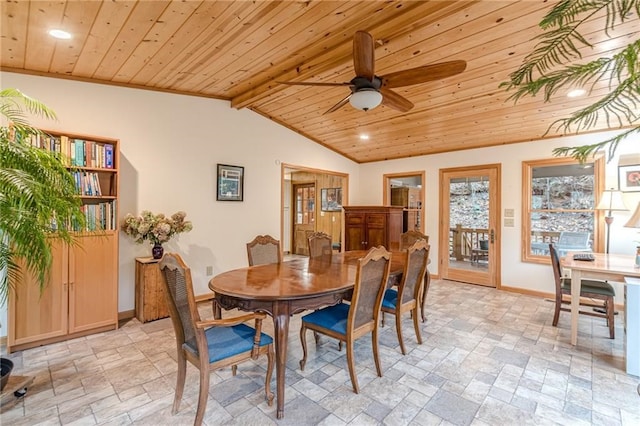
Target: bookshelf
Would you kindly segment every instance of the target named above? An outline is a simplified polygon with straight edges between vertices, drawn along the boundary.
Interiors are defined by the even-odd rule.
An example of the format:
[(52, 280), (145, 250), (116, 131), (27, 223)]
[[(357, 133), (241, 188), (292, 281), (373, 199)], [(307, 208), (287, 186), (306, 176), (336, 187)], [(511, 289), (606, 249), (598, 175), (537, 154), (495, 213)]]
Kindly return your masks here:
[[(117, 328), (118, 324), (118, 239), (119, 141), (115, 139), (44, 130), (46, 134), (30, 139), (31, 146), (55, 152), (74, 178), (78, 195), (82, 201), (82, 209), (86, 218), (86, 228), (73, 230), (77, 232), (76, 244), (68, 245), (52, 237), (51, 243), (53, 258), (52, 267), (47, 285), (41, 294), (36, 278), (24, 269), (20, 282), (16, 282), (9, 298), (7, 351), (11, 352)], [(52, 220), (53, 229), (58, 225)]]

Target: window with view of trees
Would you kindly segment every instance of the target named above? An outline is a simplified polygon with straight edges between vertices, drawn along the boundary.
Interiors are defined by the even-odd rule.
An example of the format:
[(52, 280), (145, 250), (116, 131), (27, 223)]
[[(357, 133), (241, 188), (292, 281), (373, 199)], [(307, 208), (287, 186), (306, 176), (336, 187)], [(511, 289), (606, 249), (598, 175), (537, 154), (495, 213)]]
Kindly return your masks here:
[(572, 158), (556, 158), (554, 159), (523, 162), (523, 193), (522, 260), (542, 263), (549, 261), (548, 243), (558, 244), (564, 231), (565, 235), (578, 233), (585, 236), (586, 244), (582, 250), (593, 250), (597, 244), (596, 198), (601, 191), (602, 174), (604, 167), (602, 158), (581, 164)]

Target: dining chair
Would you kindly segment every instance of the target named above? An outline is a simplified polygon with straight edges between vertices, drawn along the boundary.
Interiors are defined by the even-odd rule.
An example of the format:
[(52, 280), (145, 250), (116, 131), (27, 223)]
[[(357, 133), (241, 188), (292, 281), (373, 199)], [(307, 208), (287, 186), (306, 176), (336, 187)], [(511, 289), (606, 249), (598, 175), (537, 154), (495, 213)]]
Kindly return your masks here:
[(332, 253), (332, 241), (331, 236), (323, 232), (314, 232), (308, 236), (308, 249), (310, 258), (316, 258), (331, 257)]
[(406, 251), (407, 254), (403, 271), (402, 279), (397, 289), (387, 289), (384, 294), (381, 309), (383, 314), (388, 313), (395, 315), (396, 329), (399, 342), (402, 354), (405, 355), (406, 353), (402, 332), (402, 315), (407, 312), (411, 312), (416, 336), (418, 344), (422, 344), (422, 340), (418, 320), (419, 298), (421, 293), (421, 287), (424, 281), (429, 255), (430, 247), (424, 239), (419, 239), (412, 244)]
[[(581, 279), (580, 304), (582, 306), (604, 308), (605, 313), (603, 314), (592, 311), (585, 311), (579, 310), (579, 314), (605, 318), (607, 323), (611, 340), (615, 338), (615, 327), (614, 320), (615, 310), (614, 301), (615, 291), (611, 285), (606, 281), (593, 279)], [(556, 295), (555, 296), (555, 309), (552, 325), (557, 327), (560, 311), (570, 312), (570, 308), (561, 307), (564, 304), (570, 304), (571, 286), (571, 279), (563, 276), (558, 252), (554, 244), (549, 244), (549, 250), (554, 274)], [(565, 299), (565, 295), (570, 297)]]
[(275, 239), (269, 235), (258, 235), (253, 240), (246, 244), (249, 266), (253, 266), (274, 263), (282, 263), (282, 252), (280, 246), (280, 241)]
[[(265, 382), (265, 391), (268, 405), (272, 405), (274, 397), (270, 387), (275, 355), (272, 338), (261, 332), (262, 321), (267, 315), (253, 313), (225, 319), (201, 320), (194, 295), (190, 269), (179, 255), (174, 253), (165, 253), (159, 265), (166, 292), (166, 298), (176, 338), (178, 371), (172, 413), (178, 412), (185, 384), (187, 361), (199, 369), (200, 382), (198, 403), (194, 425), (200, 425), (203, 419), (209, 393), (209, 380), (210, 372), (225, 367), (232, 367), (232, 373), (235, 377), (237, 364), (250, 359), (256, 360), (260, 355), (267, 355), (267, 368)], [(253, 320), (255, 324), (255, 329), (243, 323)]]
[[(413, 230), (402, 233), (400, 239), (400, 250), (405, 250), (420, 239), (424, 239), (428, 244), (429, 240), (429, 236), (418, 231)], [(420, 295), (418, 299), (420, 306), (421, 319), (423, 323), (426, 322), (425, 309), (427, 296), (431, 280), (431, 276), (427, 268), (427, 270), (420, 291)]]
[(306, 330), (309, 330), (332, 337), (346, 343), (347, 362), (354, 393), (360, 393), (354, 363), (354, 341), (367, 333), (372, 333), (372, 349), (378, 377), (382, 377), (382, 370), (380, 364), (378, 349), (378, 328), (381, 303), (390, 272), (390, 263), (391, 253), (381, 246), (370, 249), (364, 257), (358, 260), (353, 293), (350, 304), (342, 303), (320, 309), (302, 317), (302, 323), (300, 334), (303, 351), (303, 358), (300, 362), (300, 367), (304, 372), (307, 356)]

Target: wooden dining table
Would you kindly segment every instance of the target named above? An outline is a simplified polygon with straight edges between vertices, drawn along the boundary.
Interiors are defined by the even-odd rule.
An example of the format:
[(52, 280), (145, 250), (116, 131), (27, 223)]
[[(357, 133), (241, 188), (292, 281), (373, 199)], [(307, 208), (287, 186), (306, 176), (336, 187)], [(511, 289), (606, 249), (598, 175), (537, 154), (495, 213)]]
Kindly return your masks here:
[[(209, 287), (215, 294), (216, 302), (224, 309), (237, 308), (244, 311), (263, 312), (273, 317), (275, 346), (277, 418), (284, 418), (284, 397), (287, 350), (290, 317), (299, 312), (339, 303), (354, 287), (358, 259), (365, 256), (368, 251), (349, 251), (312, 259), (305, 257), (274, 264), (267, 264), (236, 269), (219, 274), (210, 280)], [(401, 278), (406, 257), (405, 252), (392, 252), (391, 270), (388, 286), (396, 285)]]

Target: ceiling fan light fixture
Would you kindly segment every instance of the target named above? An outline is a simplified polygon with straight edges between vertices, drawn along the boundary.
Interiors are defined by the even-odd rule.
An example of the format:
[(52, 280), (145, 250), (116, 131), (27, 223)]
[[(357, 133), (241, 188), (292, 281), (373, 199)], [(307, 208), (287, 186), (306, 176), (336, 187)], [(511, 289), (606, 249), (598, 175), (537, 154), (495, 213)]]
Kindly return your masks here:
[(368, 88), (364, 88), (359, 90), (351, 95), (349, 99), (350, 104), (355, 108), (360, 110), (367, 111), (376, 107), (382, 102), (382, 94), (374, 89)]

